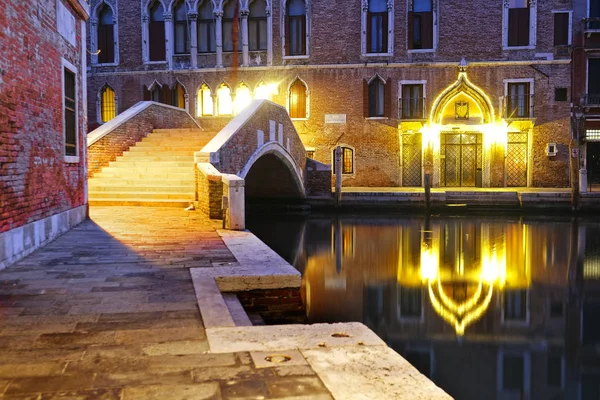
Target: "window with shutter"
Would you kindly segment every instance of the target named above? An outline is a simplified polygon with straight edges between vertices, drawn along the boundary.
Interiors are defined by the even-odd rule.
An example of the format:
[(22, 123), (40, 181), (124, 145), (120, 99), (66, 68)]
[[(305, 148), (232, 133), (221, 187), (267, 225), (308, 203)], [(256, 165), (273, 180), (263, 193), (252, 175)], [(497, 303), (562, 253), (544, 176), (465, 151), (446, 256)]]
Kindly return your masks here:
[(387, 53), (388, 49), (388, 17), (387, 2), (384, 0), (370, 0), (367, 15), (367, 53)]
[(408, 13), (409, 27), (408, 36), (409, 40), (408, 44), (410, 49), (433, 49), (433, 15), (432, 0), (415, 0), (413, 3), (413, 9)]
[(267, 25), (266, 4), (266, 0), (256, 0), (250, 3), (248, 21), (248, 43), (250, 51), (265, 50), (267, 49)]
[(289, 108), (290, 118), (307, 118), (306, 107), (306, 87), (300, 79), (296, 79), (290, 87), (289, 96)]
[(306, 4), (304, 0), (288, 0), (286, 8), (286, 55), (291, 56), (306, 55)]
[(164, 10), (160, 2), (156, 1), (152, 6), (150, 10), (149, 37), (149, 55), (150, 61), (163, 61), (166, 59), (165, 44)]
[(568, 33), (569, 25), (569, 13), (554, 13), (554, 46), (569, 45), (569, 31)]
[(105, 3), (100, 11), (99, 16), (97, 37), (98, 49), (98, 63), (114, 63), (114, 36), (113, 13), (111, 8)]
[(77, 156), (77, 139), (76, 102), (76, 74), (64, 67), (64, 85), (63, 89), (64, 103), (64, 121), (65, 143), (65, 156)]
[(508, 11), (508, 46), (512, 47), (529, 46), (530, 42), (530, 10), (528, 0), (510, 0)]
[(368, 84), (368, 117), (385, 117), (385, 96), (386, 92), (384, 83), (378, 76)]
[(239, 19), (239, 4), (238, 0), (229, 0), (224, 6), (222, 22), (223, 52), (233, 52), (235, 44), (237, 46), (238, 51), (242, 49), (242, 40)]

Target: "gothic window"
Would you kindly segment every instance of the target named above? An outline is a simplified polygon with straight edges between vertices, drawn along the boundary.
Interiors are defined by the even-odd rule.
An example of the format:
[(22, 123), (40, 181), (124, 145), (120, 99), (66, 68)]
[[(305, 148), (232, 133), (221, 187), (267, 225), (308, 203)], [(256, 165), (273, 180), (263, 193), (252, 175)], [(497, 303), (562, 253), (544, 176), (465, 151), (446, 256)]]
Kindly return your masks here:
[(239, 0), (230, 0), (224, 5), (222, 22), (223, 52), (231, 52), (234, 50), (234, 46), (237, 45), (237, 49), (241, 51), (242, 45), (241, 25), (239, 18)]
[(113, 11), (105, 2), (99, 12), (97, 37), (98, 59), (98, 63), (114, 63), (114, 49), (115, 43), (113, 17)]
[(387, 0), (370, 0), (369, 3), (367, 15), (367, 53), (387, 53), (388, 49), (388, 19)]
[(233, 112), (233, 104), (231, 94), (231, 88), (224, 83), (219, 86), (219, 88), (217, 91), (217, 97), (218, 115), (231, 115)]
[(116, 116), (116, 108), (115, 93), (112, 88), (107, 85), (102, 89), (100, 97), (100, 109), (101, 119), (102, 123), (108, 122)]
[(213, 101), (210, 88), (205, 84), (203, 84), (198, 91), (197, 98), (197, 117), (204, 116), (213, 116)]
[(265, 0), (256, 0), (250, 3), (248, 21), (248, 43), (250, 51), (263, 50), (267, 50), (267, 23), (266, 4)]
[(188, 11), (185, 1), (178, 3), (174, 9), (174, 24), (173, 28), (174, 32), (174, 54), (185, 54), (190, 53), (190, 42), (189, 38), (190, 26), (187, 16)]
[(390, 97), (390, 80), (386, 84), (379, 76), (375, 76), (370, 82), (364, 81), (363, 93), (364, 117), (389, 117), (390, 115), (391, 104)]
[(408, 44), (409, 49), (433, 49), (433, 13), (432, 0), (413, 0), (412, 8), (408, 14), (408, 23), (409, 27), (408, 32)]
[(306, 4), (304, 0), (288, 0), (286, 7), (285, 27), (286, 49), (286, 55), (291, 56), (306, 55)]
[(204, 0), (198, 9), (197, 32), (198, 53), (213, 53), (216, 51), (215, 32), (215, 25), (212, 4), (210, 0)]
[(290, 118), (294, 119), (297, 118), (307, 118), (307, 89), (303, 82), (299, 79), (296, 79), (290, 87), (289, 92), (289, 110)]
[(171, 90), (171, 105), (184, 109), (185, 109), (185, 90), (182, 85), (178, 82), (177, 81)]
[(163, 6), (159, 1), (155, 1), (150, 8), (149, 37), (149, 57), (150, 61), (164, 61), (166, 57), (165, 46), (165, 35), (164, 12)]

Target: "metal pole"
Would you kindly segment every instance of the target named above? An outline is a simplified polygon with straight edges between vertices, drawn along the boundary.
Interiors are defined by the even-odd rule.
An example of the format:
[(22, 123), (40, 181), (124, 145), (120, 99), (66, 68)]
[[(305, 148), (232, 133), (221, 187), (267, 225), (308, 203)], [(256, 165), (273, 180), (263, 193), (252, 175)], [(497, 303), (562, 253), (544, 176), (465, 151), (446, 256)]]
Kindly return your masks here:
[(336, 175), (335, 184), (335, 203), (338, 208), (341, 204), (341, 199), (342, 177), (342, 153), (341, 146), (337, 146), (335, 150), (335, 177)]
[(427, 173), (425, 173), (424, 178), (424, 187), (425, 193), (426, 211), (428, 215), (429, 215), (431, 208), (431, 174)]

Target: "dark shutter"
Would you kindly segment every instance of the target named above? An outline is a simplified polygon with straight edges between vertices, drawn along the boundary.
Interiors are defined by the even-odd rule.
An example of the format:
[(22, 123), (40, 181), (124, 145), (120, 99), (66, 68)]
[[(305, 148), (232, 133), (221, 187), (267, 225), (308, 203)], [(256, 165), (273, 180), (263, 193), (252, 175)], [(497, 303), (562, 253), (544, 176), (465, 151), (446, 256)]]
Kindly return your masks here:
[(106, 54), (106, 63), (113, 63), (114, 61), (114, 41), (115, 43), (114, 36), (114, 25), (107, 25), (106, 38), (105, 40), (106, 44), (106, 50), (105, 48)]
[(101, 63), (106, 63), (106, 47), (107, 49), (106, 37), (107, 25), (98, 25), (97, 47), (99, 51), (98, 56), (98, 62)]
[(392, 79), (388, 78), (384, 86), (384, 116), (388, 118), (392, 117), (391, 116), (391, 105), (392, 101), (391, 92), (391, 80)]
[(158, 21), (154, 22), (149, 22), (149, 35), (150, 61), (163, 61), (166, 59), (165, 46), (165, 30), (163, 21)]
[(366, 35), (366, 53), (371, 53), (372, 51), (372, 28), (373, 30), (372, 23), (372, 17), (370, 12), (367, 13)]
[(519, 16), (518, 9), (514, 8), (509, 8), (508, 13), (508, 46), (512, 47), (514, 46), (518, 46), (518, 33), (519, 35), (518, 26), (519, 28), (518, 20)]
[(518, 46), (529, 46), (530, 22), (530, 8), (519, 8), (519, 38), (519, 42)]
[(290, 24), (290, 20), (289, 16), (286, 15), (285, 20), (285, 54), (289, 56), (291, 54), (290, 47), (291, 42), (290, 38), (291, 34)]
[(163, 85), (162, 87), (161, 96), (161, 103), (169, 105), (172, 105), (172, 91), (167, 85)]
[(412, 11), (408, 11), (408, 49), (413, 49), (414, 33), (414, 16)]
[(433, 49), (433, 12), (422, 12), (421, 15), (421, 31), (422, 47), (420, 48), (427, 49)]
[(301, 21), (301, 38), (302, 47), (300, 53), (302, 55), (306, 55), (306, 39), (307, 35), (306, 22), (306, 14), (302, 15), (300, 19)]
[(150, 101), (151, 99), (151, 94), (147, 87), (144, 84), (143, 86), (143, 100), (146, 101)]
[(64, 120), (65, 142), (65, 155), (70, 156), (77, 156), (77, 130), (76, 111), (77, 107), (76, 100), (76, 89), (75, 74), (64, 68)]
[(563, 45), (568, 45), (568, 35), (569, 17), (569, 13), (554, 13), (554, 46)]
[(368, 83), (366, 79), (363, 79), (363, 115), (365, 118), (369, 117), (369, 87)]
[(388, 21), (388, 16), (389, 16), (388, 12), (385, 12), (382, 19), (382, 47), (381, 52), (383, 53), (387, 53), (388, 51)]

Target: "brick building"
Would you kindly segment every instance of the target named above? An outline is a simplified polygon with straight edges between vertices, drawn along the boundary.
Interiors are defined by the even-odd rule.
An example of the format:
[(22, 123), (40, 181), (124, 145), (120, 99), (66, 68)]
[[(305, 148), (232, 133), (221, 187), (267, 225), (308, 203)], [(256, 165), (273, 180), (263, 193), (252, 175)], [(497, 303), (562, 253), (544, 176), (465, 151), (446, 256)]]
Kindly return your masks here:
[(84, 219), (86, 215), (86, 167), (85, 142), (87, 121), (85, 35), (90, 6), (83, 0), (36, 0), (24, 2), (0, 0), (0, 42), (2, 50), (0, 54), (0, 269), (24, 256)]
[(530, 187), (564, 187), (570, 184), (569, 169), (572, 1), (507, 0), (503, 1), (367, 0), (348, 2), (314, 2), (306, 0), (196, 0), (192, 1), (148, 0), (91, 0), (88, 103), (90, 128), (96, 127), (141, 100), (156, 100), (185, 108), (208, 129), (223, 127), (251, 98), (267, 98), (287, 108), (311, 158), (330, 164), (334, 147), (342, 145), (344, 186), (423, 186), (425, 173), (431, 174), (433, 186)]

